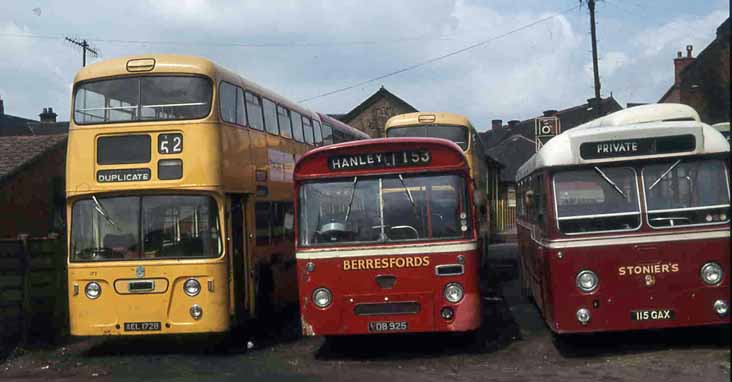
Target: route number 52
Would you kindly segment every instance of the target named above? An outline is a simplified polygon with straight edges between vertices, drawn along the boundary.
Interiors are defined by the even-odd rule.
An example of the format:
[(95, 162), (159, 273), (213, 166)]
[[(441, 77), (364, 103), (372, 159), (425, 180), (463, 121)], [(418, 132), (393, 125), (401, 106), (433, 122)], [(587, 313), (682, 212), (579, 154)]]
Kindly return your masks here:
[(183, 141), (182, 134), (175, 133), (173, 134), (160, 134), (158, 137), (158, 152), (161, 154), (177, 154), (183, 152)]

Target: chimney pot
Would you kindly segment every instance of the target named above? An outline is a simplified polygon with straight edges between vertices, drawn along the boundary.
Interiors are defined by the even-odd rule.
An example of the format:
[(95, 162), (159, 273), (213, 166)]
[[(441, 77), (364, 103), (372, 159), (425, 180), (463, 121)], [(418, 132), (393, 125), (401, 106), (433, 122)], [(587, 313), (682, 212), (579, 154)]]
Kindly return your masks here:
[(493, 119), (491, 122), (491, 126), (492, 130), (500, 129), (502, 126), (502, 120), (500, 119)]
[(0, 101), (0, 115), (4, 115), (4, 102), (1, 98)]
[(692, 54), (693, 46), (691, 45), (687, 45), (686, 48), (687, 54), (687, 58), (692, 58)]
[(518, 125), (520, 121), (518, 120), (509, 120), (508, 123), (508, 127), (511, 128), (512, 128)]
[(682, 58), (682, 53), (681, 51), (677, 51), (677, 58)]

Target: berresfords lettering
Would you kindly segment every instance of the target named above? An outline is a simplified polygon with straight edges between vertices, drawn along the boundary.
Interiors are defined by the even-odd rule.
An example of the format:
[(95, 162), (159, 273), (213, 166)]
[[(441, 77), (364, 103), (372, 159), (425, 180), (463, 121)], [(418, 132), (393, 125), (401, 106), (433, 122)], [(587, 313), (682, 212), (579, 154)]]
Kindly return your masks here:
[(429, 256), (400, 256), (398, 257), (377, 258), (355, 259), (347, 259), (343, 260), (343, 270), (367, 270), (378, 269), (401, 268), (428, 267), (430, 263), (430, 259)]

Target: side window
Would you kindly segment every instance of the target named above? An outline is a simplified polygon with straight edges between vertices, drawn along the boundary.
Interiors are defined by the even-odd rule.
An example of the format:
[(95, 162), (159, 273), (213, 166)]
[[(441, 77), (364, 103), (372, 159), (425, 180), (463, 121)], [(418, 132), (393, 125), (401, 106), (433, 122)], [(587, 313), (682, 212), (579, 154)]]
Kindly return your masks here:
[(255, 215), (256, 237), (256, 245), (261, 246), (270, 244), (270, 238), (271, 234), (270, 230), (271, 210), (272, 203), (268, 202), (257, 202), (255, 205)]
[(292, 138), (292, 129), (289, 110), (281, 106), (277, 106), (277, 110), (279, 126), (281, 136), (287, 138)]
[(245, 92), (246, 100), (246, 107), (248, 123), (249, 127), (262, 131), (264, 130), (262, 114), (262, 107), (261, 103), (260, 98), (256, 95), (247, 91)]
[(545, 204), (546, 206), (545, 197), (545, 192), (544, 188), (543, 175), (538, 175), (535, 180), (534, 185), (534, 203), (536, 210), (536, 219), (539, 226), (543, 226), (544, 222), (545, 212)]
[(236, 88), (232, 85), (225, 82), (220, 82), (219, 94), (220, 116), (223, 121), (232, 123), (236, 123)]
[(323, 142), (322, 135), (321, 125), (319, 121), (313, 120), (313, 124), (314, 140), (315, 144), (319, 145)]
[(265, 127), (267, 132), (275, 135), (279, 134), (276, 106), (273, 102), (268, 99), (264, 98), (262, 103), (263, 107)]
[(322, 126), (322, 133), (323, 143), (326, 145), (332, 144), (333, 142), (332, 129), (330, 125), (324, 123)]
[(285, 223), (286, 216), (289, 214), (293, 215), (293, 204), (285, 202), (276, 202), (272, 204), (272, 215), (271, 222), (272, 226), (271, 230), (273, 243), (292, 240), (292, 230), (288, 230)]
[(306, 117), (303, 117), (302, 120), (303, 120), (304, 138), (306, 143), (311, 145), (314, 143), (313, 140), (313, 130), (312, 123), (310, 119)]
[(304, 142), (303, 135), (302, 116), (297, 112), (291, 110), (291, 118), (292, 122), (293, 134), (294, 139), (300, 142)]
[(243, 126), (247, 125), (246, 121), (246, 117), (244, 97), (244, 92), (241, 88), (237, 88), (237, 100), (236, 104), (237, 106), (236, 119), (236, 123)]
[(336, 143), (346, 142), (347, 141), (346, 137), (344, 133), (336, 129), (333, 129), (333, 142)]

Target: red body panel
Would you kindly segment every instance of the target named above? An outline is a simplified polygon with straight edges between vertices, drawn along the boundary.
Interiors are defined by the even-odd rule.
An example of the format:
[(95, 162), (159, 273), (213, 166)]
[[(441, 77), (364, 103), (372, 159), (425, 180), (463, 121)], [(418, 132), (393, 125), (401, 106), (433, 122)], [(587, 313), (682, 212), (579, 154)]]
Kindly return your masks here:
[[(344, 257), (324, 259), (298, 259), (297, 263), (301, 313), (304, 335), (327, 335), (368, 334), (368, 322), (390, 322), (407, 321), (408, 329), (400, 332), (426, 332), (467, 331), (477, 329), (480, 324), (480, 304), (478, 272), (479, 262), (478, 252), (474, 251), (413, 255), (429, 258), (429, 265), (417, 268), (398, 268), (371, 270), (344, 270), (343, 262), (354, 259), (370, 259), (395, 257), (394, 255), (359, 257)], [(354, 309), (359, 303), (390, 303), (407, 302), (417, 302), (420, 308), (418, 313), (397, 314), (357, 315)], [(317, 308), (311, 301), (313, 290), (324, 286), (333, 292), (333, 303), (324, 309)], [(464, 274), (453, 276), (437, 276), (435, 266), (443, 264), (456, 264), (458, 255), (464, 256)], [(458, 282), (464, 287), (464, 298), (459, 302), (454, 304), (444, 300), (443, 291), (446, 283)], [(392, 275), (396, 277), (396, 281), (391, 289), (380, 288), (375, 279), (379, 275)], [(440, 309), (448, 306), (454, 309), (454, 319), (446, 320), (441, 317)], [(315, 265), (314, 272), (307, 272), (306, 265), (309, 261)]]

